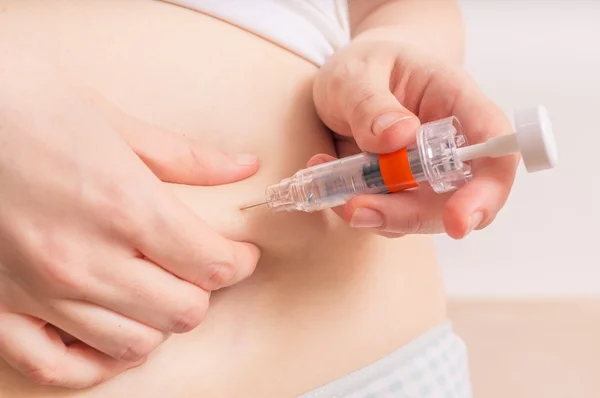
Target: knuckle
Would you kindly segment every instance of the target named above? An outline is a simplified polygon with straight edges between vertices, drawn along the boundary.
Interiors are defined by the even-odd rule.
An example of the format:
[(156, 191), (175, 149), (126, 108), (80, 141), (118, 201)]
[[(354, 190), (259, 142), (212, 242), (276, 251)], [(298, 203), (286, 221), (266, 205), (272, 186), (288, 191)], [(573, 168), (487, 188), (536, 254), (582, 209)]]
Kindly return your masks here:
[(187, 303), (178, 311), (177, 310), (173, 318), (171, 331), (175, 333), (183, 333), (191, 331), (203, 321), (206, 315), (208, 308), (208, 294), (196, 288), (199, 292), (194, 300), (186, 300)]
[(367, 59), (360, 57), (342, 62), (337, 62), (336, 67), (331, 70), (330, 85), (334, 88), (338, 88), (351, 82), (358, 76), (362, 76), (368, 69)]
[(110, 183), (102, 184), (95, 190), (88, 191), (88, 198), (96, 217), (100, 220), (111, 230), (123, 236), (133, 238), (140, 235), (138, 231), (143, 230), (145, 209), (144, 203), (142, 198), (150, 196), (143, 193), (143, 184), (139, 182), (128, 183), (111, 181)]
[(114, 202), (112, 206), (105, 208), (106, 213), (105, 215), (105, 219), (110, 220), (111, 228), (116, 232), (122, 236), (132, 239), (139, 236), (139, 231), (143, 229), (144, 222), (140, 206), (130, 206), (126, 203)]
[(233, 282), (236, 272), (235, 266), (232, 261), (220, 261), (209, 264), (207, 268), (207, 279), (203, 287), (207, 290), (216, 290), (223, 287), (227, 286)]
[(349, 110), (350, 114), (354, 120), (363, 120), (369, 113), (372, 108), (373, 110), (373, 103), (376, 99), (377, 96), (373, 89), (365, 85), (361, 85), (356, 87), (351, 104)]
[(130, 362), (136, 362), (146, 357), (159, 345), (162, 340), (162, 336), (159, 331), (155, 333), (151, 332), (146, 332), (132, 337), (126, 342), (116, 357), (118, 359)]
[(419, 212), (415, 212), (409, 217), (408, 217), (405, 228), (405, 233), (412, 234), (418, 233), (422, 231), (424, 227), (424, 220), (421, 213)]
[(49, 280), (52, 284), (54, 286), (61, 291), (66, 292), (83, 292), (85, 289), (85, 277), (82, 272), (75, 271), (74, 267), (70, 267), (68, 263), (62, 263), (60, 264), (55, 264), (52, 268), (48, 269)]
[(408, 235), (413, 234), (418, 234), (424, 230), (425, 222), (423, 217), (421, 213), (417, 211), (410, 213), (407, 217), (401, 220), (398, 220), (391, 225), (384, 226), (384, 230), (391, 233), (396, 234)]
[(35, 383), (41, 385), (55, 385), (59, 383), (60, 379), (58, 374), (59, 368), (56, 363), (54, 363), (51, 361), (47, 361), (44, 363), (26, 363), (23, 368), (22, 372), (25, 377)]
[(345, 64), (344, 64), (332, 69), (330, 73), (329, 85), (331, 90), (337, 90), (349, 81), (352, 75), (351, 69)]
[(64, 239), (55, 238), (51, 232), (40, 237), (38, 244), (30, 252), (32, 263), (42, 275), (42, 278), (49, 283), (47, 284), (49, 288), (53, 287), (65, 291), (76, 291), (83, 288), (85, 278), (82, 271), (84, 268), (80, 262), (80, 257), (74, 247), (74, 243), (66, 243)]

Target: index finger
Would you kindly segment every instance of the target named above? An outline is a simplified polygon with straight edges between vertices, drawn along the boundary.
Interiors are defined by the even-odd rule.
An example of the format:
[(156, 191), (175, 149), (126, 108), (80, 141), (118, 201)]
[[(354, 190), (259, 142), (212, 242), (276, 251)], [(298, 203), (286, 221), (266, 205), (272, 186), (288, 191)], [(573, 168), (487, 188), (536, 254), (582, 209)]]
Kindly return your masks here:
[(348, 57), (333, 66), (324, 68), (315, 82), (315, 104), (320, 117), (332, 130), (341, 135), (354, 138), (361, 150), (376, 153), (388, 153), (397, 150), (411, 142), (420, 123), (416, 115), (404, 106), (391, 89), (392, 74), (395, 64), (395, 57), (388, 52), (379, 51), (366, 57)]

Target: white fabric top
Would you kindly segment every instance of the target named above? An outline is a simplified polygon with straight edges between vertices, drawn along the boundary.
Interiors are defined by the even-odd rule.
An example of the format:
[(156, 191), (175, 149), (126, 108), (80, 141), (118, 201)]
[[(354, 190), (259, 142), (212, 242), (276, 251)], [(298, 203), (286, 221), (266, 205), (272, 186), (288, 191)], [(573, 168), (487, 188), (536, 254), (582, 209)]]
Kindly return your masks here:
[(348, 43), (350, 39), (348, 8), (347, 0), (166, 0), (173, 3), (196, 10), (229, 22), (254, 33), (282, 46), (318, 65), (322, 65), (330, 55)]

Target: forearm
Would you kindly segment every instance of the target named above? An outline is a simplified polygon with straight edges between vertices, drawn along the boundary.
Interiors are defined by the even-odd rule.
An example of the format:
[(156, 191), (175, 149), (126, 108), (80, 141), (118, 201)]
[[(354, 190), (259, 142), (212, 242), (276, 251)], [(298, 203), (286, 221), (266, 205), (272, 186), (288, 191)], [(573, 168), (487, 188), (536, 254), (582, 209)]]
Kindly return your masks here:
[(462, 63), (464, 55), (464, 30), (463, 21), (458, 2), (453, 0), (349, 0), (351, 31), (353, 40), (394, 40), (404, 44), (417, 47), (421, 50), (431, 53), (447, 61), (455, 63)]

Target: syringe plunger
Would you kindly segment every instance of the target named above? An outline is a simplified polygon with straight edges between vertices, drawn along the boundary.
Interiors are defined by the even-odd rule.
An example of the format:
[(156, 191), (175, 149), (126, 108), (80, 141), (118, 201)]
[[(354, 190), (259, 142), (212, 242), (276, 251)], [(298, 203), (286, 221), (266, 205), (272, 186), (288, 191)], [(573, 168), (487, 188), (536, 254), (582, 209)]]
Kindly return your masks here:
[(528, 172), (534, 172), (555, 167), (557, 160), (557, 152), (551, 124), (546, 109), (540, 106), (520, 110), (515, 113), (515, 133), (494, 137), (483, 143), (464, 147), (456, 149), (459, 159), (465, 162), (479, 157), (491, 157), (495, 158), (504, 156), (514, 153), (520, 152)]

